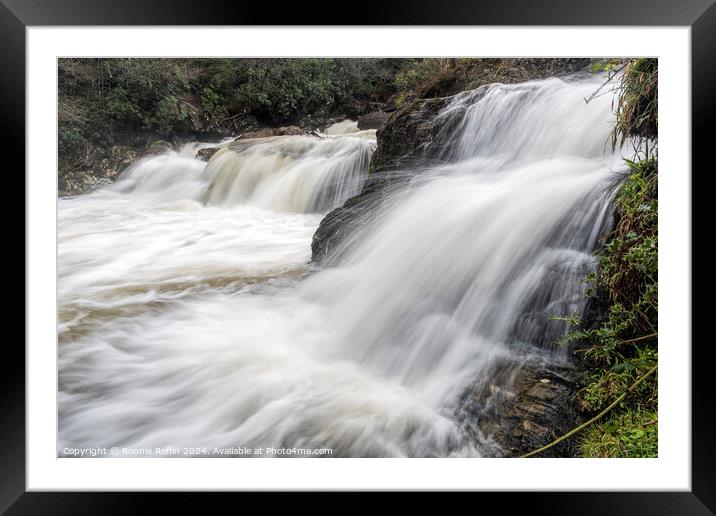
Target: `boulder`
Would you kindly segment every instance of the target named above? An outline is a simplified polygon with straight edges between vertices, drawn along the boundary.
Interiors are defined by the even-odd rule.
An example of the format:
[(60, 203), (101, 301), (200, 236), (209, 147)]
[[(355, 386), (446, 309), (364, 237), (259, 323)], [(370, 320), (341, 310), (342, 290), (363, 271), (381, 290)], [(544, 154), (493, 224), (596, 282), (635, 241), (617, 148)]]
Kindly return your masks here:
[(328, 213), (321, 222), (313, 238), (312, 245), (312, 260), (317, 263), (328, 263), (327, 259), (339, 258), (336, 252), (344, 238), (365, 221), (372, 211), (390, 191), (399, 187), (412, 176), (428, 165), (440, 162), (442, 156), (451, 143), (447, 137), (446, 128), (448, 121), (437, 116), (443, 107), (448, 104), (451, 98), (417, 100), (395, 112), (377, 133), (378, 143), (370, 165), (369, 176), (360, 194), (350, 199), (342, 206)]
[(152, 155), (158, 155), (166, 153), (172, 150), (172, 145), (164, 140), (157, 140), (152, 143), (148, 148), (147, 152)]
[(258, 130), (245, 132), (240, 136), (236, 139), (243, 139), (264, 138), (269, 137), (274, 135), (274, 132), (272, 128), (263, 128)]
[(109, 179), (99, 178), (85, 171), (71, 171), (59, 178), (58, 185), (58, 193), (59, 197), (72, 196), (83, 194), (112, 183)]
[(95, 174), (98, 179), (104, 178), (110, 181), (115, 181), (124, 170), (137, 161), (139, 154), (136, 149), (128, 146), (116, 145), (111, 148), (109, 156), (102, 159), (98, 162), (94, 169)]
[(287, 126), (285, 127), (281, 127), (274, 130), (274, 136), (278, 136), (305, 135), (304, 130), (299, 127), (295, 126)]
[(276, 128), (267, 127), (252, 131), (245, 132), (241, 136), (237, 137), (237, 140), (242, 139), (264, 138), (274, 136), (285, 136), (302, 135), (306, 134), (304, 130), (296, 126), (286, 126), (282, 127)]
[(378, 111), (375, 111), (362, 116), (358, 120), (358, 127), (360, 130), (373, 129), (379, 129), (384, 126), (390, 116), (386, 113)]
[(199, 149), (196, 154), (196, 158), (203, 161), (209, 161), (213, 156), (219, 149), (219, 147), (212, 147), (208, 148)]
[[(516, 457), (540, 448), (576, 427), (583, 419), (575, 401), (579, 375), (576, 369), (569, 366), (547, 366), (528, 362), (516, 371), (507, 364), (498, 365), (488, 377), (488, 386), (480, 380), (462, 396), (457, 418), (464, 430), (477, 440), (488, 434), (497, 447), (494, 455)], [(541, 453), (539, 457), (562, 457), (575, 455), (576, 439), (569, 439)]]
[(95, 149), (82, 167), (65, 171), (59, 178), (58, 185), (60, 196), (78, 195), (110, 185), (119, 177), (121, 173), (138, 159), (139, 154), (137, 150), (131, 147), (118, 145), (111, 147), (108, 153)]

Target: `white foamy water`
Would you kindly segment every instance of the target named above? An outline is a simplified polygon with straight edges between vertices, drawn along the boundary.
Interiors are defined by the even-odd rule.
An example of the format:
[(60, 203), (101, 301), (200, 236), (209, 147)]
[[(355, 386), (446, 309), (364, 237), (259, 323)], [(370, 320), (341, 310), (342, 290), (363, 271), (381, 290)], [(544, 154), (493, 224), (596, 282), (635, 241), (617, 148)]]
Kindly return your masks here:
[(337, 135), (355, 133), (359, 132), (358, 123), (357, 121), (349, 120), (346, 120), (332, 124), (325, 129), (325, 133), (328, 135)]
[(550, 80), (511, 86), (498, 85), (456, 97), (441, 115), (455, 121), (449, 138), (458, 144), (445, 154), (449, 164), (424, 173), (409, 187), (395, 193), (360, 231), (335, 267), (313, 271), (309, 265), (311, 237), (326, 211), (360, 189), (374, 145), (367, 135), (320, 138), (296, 136), (246, 141), (220, 151), (208, 165), (193, 159), (190, 151), (152, 158), (140, 163), (112, 188), (59, 202), (59, 454), (66, 447), (191, 447), (195, 448), (262, 447), (332, 448), (334, 456), (473, 456), (501, 454), (489, 435), (469, 437), (458, 422), (460, 395), (468, 388), (489, 389), (490, 372), (497, 362), (517, 368), (526, 360), (563, 360), (553, 341), (565, 332), (563, 324), (549, 320), (549, 315), (578, 312), (582, 305), (582, 287), (576, 280), (594, 266), (591, 253), (608, 221), (608, 203), (619, 161), (606, 147), (612, 119), (609, 94), (584, 103), (602, 79)]
[(375, 145), (375, 131), (365, 131), (359, 133), (321, 138), (313, 136), (286, 136), (240, 141), (219, 151), (207, 167), (202, 177), (209, 185), (205, 198), (208, 204), (226, 206), (249, 204), (273, 210), (304, 213), (313, 212), (324, 212), (339, 206), (346, 200), (360, 192)]

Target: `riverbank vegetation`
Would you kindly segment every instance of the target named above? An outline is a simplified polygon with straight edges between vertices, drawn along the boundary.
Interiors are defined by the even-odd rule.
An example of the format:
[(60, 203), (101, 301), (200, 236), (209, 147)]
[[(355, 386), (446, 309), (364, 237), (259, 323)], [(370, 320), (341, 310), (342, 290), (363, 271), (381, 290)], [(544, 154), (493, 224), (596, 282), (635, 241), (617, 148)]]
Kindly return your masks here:
[[(578, 329), (568, 335), (566, 341), (576, 344), (575, 353), (587, 367), (587, 375), (578, 396), (579, 406), (588, 417), (601, 411), (658, 363), (658, 211), (657, 90), (658, 68), (656, 59), (634, 59), (627, 63), (619, 80), (619, 95), (616, 109), (617, 121), (612, 136), (612, 145), (619, 146), (632, 142), (638, 151), (634, 160), (627, 160), (627, 175), (615, 197), (616, 221), (605, 245), (597, 252), (600, 271), (585, 278), (589, 286), (588, 293), (601, 315), (591, 320), (573, 320)], [(652, 375), (635, 389), (607, 416), (585, 430), (578, 440), (581, 455), (588, 457), (656, 457), (658, 452), (657, 375)]]
[(156, 140), (180, 141), (217, 138), (263, 127), (294, 124), (313, 130), (332, 116), (356, 117), (368, 112), (385, 109), (390, 98), (396, 93), (395, 76), (414, 60), (400, 59), (74, 59), (58, 60), (58, 118), (60, 179), (69, 171), (80, 169), (91, 171), (104, 159), (112, 159), (112, 146), (125, 146), (141, 154)]

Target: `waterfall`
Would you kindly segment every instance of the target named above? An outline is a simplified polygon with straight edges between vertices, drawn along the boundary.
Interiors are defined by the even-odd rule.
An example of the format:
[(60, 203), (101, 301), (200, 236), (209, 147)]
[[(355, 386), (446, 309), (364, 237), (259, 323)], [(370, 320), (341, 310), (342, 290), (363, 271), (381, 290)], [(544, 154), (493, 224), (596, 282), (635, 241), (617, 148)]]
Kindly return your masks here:
[(284, 136), (239, 140), (223, 144), (207, 165), (195, 157), (196, 151), (209, 145), (187, 144), (180, 151), (143, 159), (125, 172), (112, 190), (137, 197), (148, 196), (156, 201), (189, 199), (209, 205), (225, 206), (250, 205), (277, 211), (309, 213), (325, 212), (340, 205), (360, 190), (367, 173), (370, 158), (375, 148), (375, 130), (352, 132), (334, 132), (329, 136)]
[(247, 203), (270, 209), (295, 212), (325, 212), (340, 205), (359, 191), (362, 186), (375, 145), (375, 130), (342, 137), (338, 136), (321, 138), (306, 136), (289, 136), (240, 141), (236, 144), (221, 150), (211, 161), (204, 173), (204, 177), (211, 185), (206, 194), (207, 203), (215, 205), (229, 205)]
[(213, 450), (240, 447), (331, 449), (334, 456), (492, 456), (504, 453), (488, 434), (470, 435), (459, 425), (460, 398), (466, 390), (487, 391), (499, 364), (505, 389), (517, 370), (529, 361), (564, 362), (566, 353), (556, 343), (568, 328), (551, 317), (581, 312), (584, 286), (577, 280), (596, 266), (592, 253), (609, 227), (609, 206), (622, 162), (607, 144), (613, 120), (610, 94), (587, 100), (604, 79), (590, 76), (489, 86), (455, 96), (438, 116), (445, 121), (443, 164), (416, 173), (408, 185), (390, 192), (330, 268), (314, 270), (309, 264), (311, 236), (324, 213), (360, 190), (375, 143), (371, 135), (358, 132), (324, 137), (293, 136), (241, 141), (223, 147), (205, 167), (181, 155), (160, 156), (139, 164), (109, 190), (59, 201), (59, 455), (71, 447), (116, 446), (124, 448), (191, 447), (210, 457)]

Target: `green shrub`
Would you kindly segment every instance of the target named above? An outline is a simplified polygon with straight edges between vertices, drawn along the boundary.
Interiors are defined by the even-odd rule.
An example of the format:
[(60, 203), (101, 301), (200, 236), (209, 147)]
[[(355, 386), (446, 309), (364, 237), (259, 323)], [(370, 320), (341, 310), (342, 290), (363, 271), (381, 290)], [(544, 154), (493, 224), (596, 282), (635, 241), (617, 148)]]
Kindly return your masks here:
[[(633, 147), (639, 149), (636, 160), (626, 160), (627, 174), (615, 197), (616, 223), (606, 243), (596, 254), (599, 261), (599, 271), (583, 279), (588, 284), (587, 295), (600, 300), (606, 315), (596, 324), (571, 316), (565, 318), (577, 327), (565, 337), (563, 343), (576, 343), (576, 351), (587, 368), (587, 374), (578, 396), (580, 407), (588, 415), (596, 415), (658, 363), (658, 163), (656, 139), (656, 60), (638, 59), (628, 62), (619, 81), (621, 91), (617, 105), (617, 120), (612, 139), (615, 144), (634, 138)], [(583, 435), (580, 447), (583, 456), (596, 457), (656, 456), (657, 426), (645, 423), (656, 419), (658, 378), (654, 376), (644, 381), (612, 411), (607, 419), (591, 426)]]
[(398, 92), (404, 96), (423, 96), (423, 93), (430, 91), (435, 84), (449, 76), (447, 71), (453, 69), (456, 63), (456, 59), (429, 59), (422, 58), (418, 59), (413, 59), (407, 62), (402, 70), (395, 76), (394, 85)]
[[(587, 322), (574, 317), (566, 318), (577, 326), (576, 330), (567, 335), (563, 342), (577, 343), (577, 351), (589, 369), (583, 387), (578, 393), (579, 406), (587, 414), (592, 415), (602, 410), (658, 362), (658, 271), (657, 158), (651, 157), (638, 162), (628, 161), (630, 173), (615, 199), (618, 221), (607, 243), (597, 254), (599, 261), (599, 273), (587, 275), (588, 295), (594, 295), (598, 292), (606, 293), (606, 317), (595, 327), (587, 327)], [(637, 444), (627, 446), (624, 441), (626, 434), (614, 435), (605, 431), (604, 423), (590, 428), (581, 448), (583, 456), (632, 456), (641, 449)], [(657, 408), (657, 378), (653, 377), (644, 382), (613, 411), (609, 420), (622, 418), (636, 407), (655, 412)], [(641, 435), (656, 439), (656, 427), (645, 432), (635, 430), (628, 432), (629, 440)], [(651, 449), (647, 442), (643, 449)]]
[(200, 99), (201, 105), (207, 116), (213, 123), (219, 123), (227, 117), (227, 107), (224, 103), (223, 97), (210, 86), (207, 86), (203, 88)]
[(231, 132), (236, 128), (230, 124), (247, 117), (272, 124), (285, 123), (306, 115), (341, 110), (348, 115), (356, 115), (370, 109), (369, 101), (385, 102), (396, 91), (392, 80), (412, 59), (335, 59), (331, 58), (235, 59), (72, 59), (58, 60), (58, 84), (62, 130), (60, 152), (64, 154), (76, 152), (85, 141), (97, 144), (111, 142), (116, 135), (131, 134), (140, 131), (162, 135), (185, 131)]
[(580, 439), (580, 445), (583, 455), (587, 457), (606, 458), (641, 458), (658, 456), (658, 438), (657, 415), (655, 410), (637, 408), (635, 409), (627, 409), (604, 421), (596, 423), (587, 429)]

